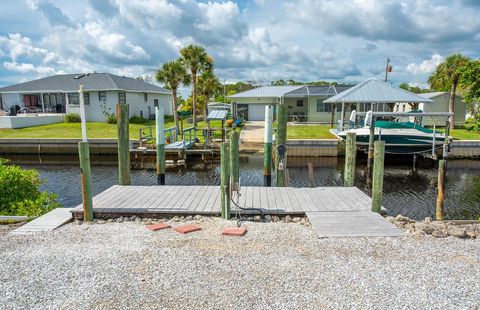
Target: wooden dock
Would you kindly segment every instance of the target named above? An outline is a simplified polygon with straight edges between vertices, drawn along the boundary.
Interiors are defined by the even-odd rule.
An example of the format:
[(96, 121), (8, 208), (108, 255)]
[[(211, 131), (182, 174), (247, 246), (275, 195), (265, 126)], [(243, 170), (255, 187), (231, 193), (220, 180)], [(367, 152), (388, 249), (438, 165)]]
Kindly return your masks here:
[[(311, 219), (312, 227), (318, 231), (320, 237), (359, 236), (398, 236), (403, 233), (376, 213), (371, 212), (371, 198), (355, 187), (280, 188), (276, 187), (242, 187), (238, 206), (245, 208), (258, 208), (268, 215), (306, 215)], [(93, 198), (94, 217), (99, 218), (113, 218), (122, 216), (159, 217), (178, 215), (220, 215), (220, 186), (116, 186), (111, 187)], [(83, 210), (81, 205), (71, 210), (74, 218), (83, 218)], [(258, 211), (246, 211), (238, 209), (232, 203), (232, 217), (237, 213), (241, 214), (258, 213)]]

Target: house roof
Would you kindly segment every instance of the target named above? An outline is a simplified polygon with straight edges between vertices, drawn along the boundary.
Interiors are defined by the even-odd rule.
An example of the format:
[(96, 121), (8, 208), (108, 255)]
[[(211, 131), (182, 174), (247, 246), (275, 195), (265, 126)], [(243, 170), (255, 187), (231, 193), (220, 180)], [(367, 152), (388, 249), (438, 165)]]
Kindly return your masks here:
[(434, 98), (441, 95), (447, 94), (447, 92), (430, 92), (426, 93), (422, 93), (418, 94), (419, 96), (430, 99), (433, 98)]
[(353, 86), (334, 86), (336, 85), (328, 86), (314, 86), (308, 85), (292, 91), (285, 94), (285, 98), (286, 97), (311, 96), (332, 96), (345, 90)]
[(242, 92), (227, 97), (230, 98), (272, 98), (270, 97), (278, 98), (282, 97), (286, 94), (297, 89), (303, 88), (303, 86), (292, 86), (266, 86), (258, 87)]
[(431, 102), (432, 100), (420, 96), (400, 88), (375, 79), (369, 79), (338, 94), (325, 100), (324, 102), (331, 103), (345, 102), (352, 103), (358, 102), (360, 103), (364, 102), (369, 103), (389, 103), (406, 102), (410, 103)]
[[(11, 93), (56, 92), (74, 92), (78, 91), (80, 81), (84, 85), (84, 91), (102, 91), (115, 90), (137, 92), (157, 93), (164, 94), (172, 94), (170, 90), (136, 79), (107, 73), (89, 73), (85, 74), (74, 74), (56, 75), (27, 82), (0, 88), (0, 93)], [(76, 77), (82, 77), (77, 80)]]

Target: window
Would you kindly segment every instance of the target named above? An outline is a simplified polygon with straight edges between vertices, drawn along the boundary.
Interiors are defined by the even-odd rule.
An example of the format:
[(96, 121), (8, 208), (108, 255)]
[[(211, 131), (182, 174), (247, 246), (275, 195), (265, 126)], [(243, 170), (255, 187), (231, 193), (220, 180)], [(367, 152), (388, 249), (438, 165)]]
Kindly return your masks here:
[(304, 102), (303, 99), (298, 100), (296, 102), (296, 106), (299, 107), (303, 107), (304, 106)]
[(126, 104), (126, 96), (125, 92), (118, 92), (118, 100), (119, 104)]
[[(79, 94), (77, 93), (68, 93), (69, 104), (72, 105), (78, 105), (80, 104), (79, 99)], [(84, 103), (85, 105), (89, 105), (90, 103), (90, 98), (89, 93), (84, 93)]]
[(147, 102), (148, 100), (148, 94), (146, 93), (142, 94), (144, 95), (144, 101)]
[(99, 101), (103, 101), (105, 102), (107, 100), (107, 96), (105, 91), (100, 91), (102, 92), (98, 92), (98, 99)]
[(325, 112), (325, 107), (322, 99), (317, 99), (316, 108), (316, 112)]

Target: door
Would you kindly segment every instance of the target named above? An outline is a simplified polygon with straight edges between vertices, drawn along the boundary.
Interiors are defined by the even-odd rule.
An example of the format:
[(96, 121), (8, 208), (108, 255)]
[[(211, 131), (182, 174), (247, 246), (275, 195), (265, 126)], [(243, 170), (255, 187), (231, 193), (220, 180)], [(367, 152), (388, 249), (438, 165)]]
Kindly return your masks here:
[(248, 120), (251, 121), (263, 121), (265, 118), (265, 105), (263, 104), (249, 104), (248, 107)]

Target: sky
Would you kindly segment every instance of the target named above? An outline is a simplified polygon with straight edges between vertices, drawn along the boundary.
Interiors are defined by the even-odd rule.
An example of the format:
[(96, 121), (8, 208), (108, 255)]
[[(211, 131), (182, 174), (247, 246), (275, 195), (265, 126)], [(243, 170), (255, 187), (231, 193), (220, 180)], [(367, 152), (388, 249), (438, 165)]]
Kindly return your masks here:
[(151, 75), (165, 62), (177, 58), (179, 48), (192, 43), (204, 46), (215, 61), (215, 72), (222, 82), (253, 81), (261, 85), (277, 79), (307, 81), (324, 80), (348, 83), (357, 83), (371, 77), (383, 79), (387, 56), (391, 61), (393, 72), (389, 74), (389, 82), (398, 85), (405, 82), (413, 86), (425, 87), (429, 74), (451, 53), (460, 53), (476, 59), (480, 56), (480, 0), (403, 0), (399, 1), (381, 0), (286, 0), (204, 1), (182, 0), (176, 1), (151, 0), (0, 0), (0, 87), (56, 74), (69, 73), (104, 72), (127, 76)]

